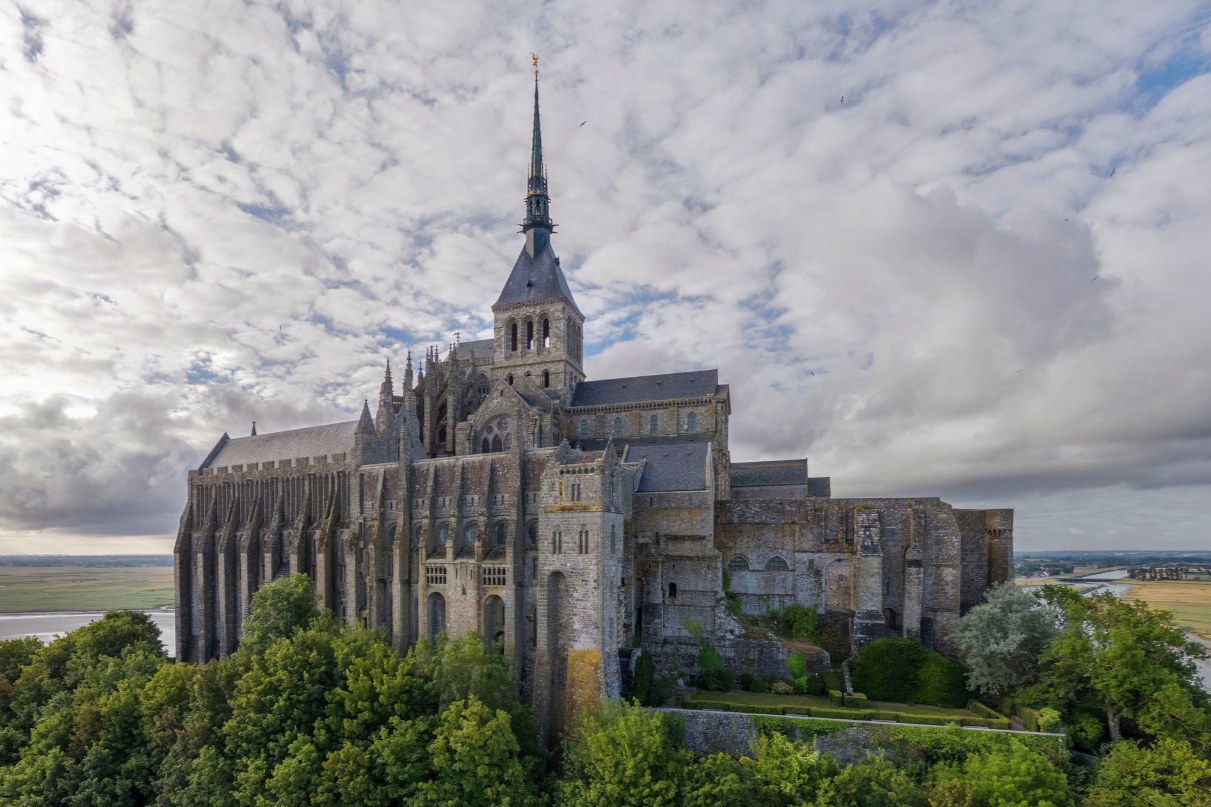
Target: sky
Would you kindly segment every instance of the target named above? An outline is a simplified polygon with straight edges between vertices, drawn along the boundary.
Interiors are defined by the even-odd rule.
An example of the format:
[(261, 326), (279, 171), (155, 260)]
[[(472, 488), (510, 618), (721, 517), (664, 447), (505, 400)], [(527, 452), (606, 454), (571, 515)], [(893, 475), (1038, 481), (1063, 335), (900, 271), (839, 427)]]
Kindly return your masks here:
[(812, 475), (830, 475), (834, 496), (936, 495), (959, 507), (1014, 507), (1016, 549), (1211, 549), (1211, 2), (814, 2), (297, 2), (5, 0), (0, 18), (0, 553), (171, 552), (187, 479), (224, 431), (237, 436), (349, 419), (377, 390), (387, 358), (400, 368), (408, 351), (491, 335), (491, 307), (520, 248), (533, 88), (529, 51), (540, 51), (544, 146), (561, 264), (586, 321), (586, 372), (591, 379), (716, 367), (732, 393), (731, 448), (734, 461), (809, 456)]

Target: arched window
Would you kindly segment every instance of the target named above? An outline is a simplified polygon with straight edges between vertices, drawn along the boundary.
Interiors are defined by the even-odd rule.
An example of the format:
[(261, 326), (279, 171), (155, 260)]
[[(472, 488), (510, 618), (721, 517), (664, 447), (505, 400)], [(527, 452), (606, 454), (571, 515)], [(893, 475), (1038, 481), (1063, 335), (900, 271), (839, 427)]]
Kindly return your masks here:
[(676, 583), (670, 583), (668, 587), (668, 597), (671, 599), (675, 599), (677, 595), (677, 587)]
[(690, 412), (687, 416), (687, 433), (696, 433), (697, 429), (697, 416), (695, 412)]
[(731, 571), (748, 571), (750, 567), (747, 557), (743, 555), (735, 555), (728, 561), (727, 568)]
[(541, 333), (542, 341), (542, 346), (544, 349), (550, 347), (550, 323), (548, 318), (544, 317), (542, 321)]
[(467, 547), (473, 547), (475, 544), (478, 537), (478, 525), (473, 522), (466, 524), (464, 531), (464, 542)]
[(617, 416), (613, 418), (612, 427), (612, 432), (615, 437), (621, 437), (623, 432), (623, 422), (621, 416)]
[(775, 556), (767, 562), (765, 569), (767, 571), (788, 571), (788, 566), (785, 560), (779, 556)]
[(527, 532), (527, 538), (530, 545), (536, 546), (538, 538), (538, 529), (537, 522), (531, 522), (528, 527)]
[(415, 529), (413, 535), (413, 547), (416, 548), (421, 545), (423, 534), (423, 525), (418, 524)]
[(526, 350), (534, 350), (534, 323), (531, 319), (526, 322)]
[(511, 374), (509, 374), (506, 379), (507, 384), (511, 386), (513, 385), (514, 381), (514, 376)]
[(501, 452), (503, 449), (503, 443), (500, 435), (498, 434), (492, 438), (492, 452)]
[(485, 436), (482, 441), (481, 446), (481, 453), (489, 453), (491, 450), (491, 446), (489, 441), (489, 437)]
[(550, 388), (550, 372), (544, 369), (542, 376), (542, 384), (543, 388)]
[(518, 348), (518, 326), (516, 322), (510, 323), (510, 351), (516, 352)]
[(586, 524), (581, 524), (578, 536), (578, 550), (579, 554), (588, 554), (589, 550), (589, 532)]
[(885, 627), (889, 630), (897, 630), (899, 627), (897, 615), (895, 610), (890, 608), (884, 609), (885, 623)]
[(499, 548), (505, 546), (507, 542), (508, 527), (506, 522), (499, 522), (496, 528), (496, 544)]
[(657, 434), (659, 430), (659, 418), (657, 414), (651, 414), (649, 420), (649, 430), (650, 434)]
[(449, 534), (449, 525), (445, 523), (442, 523), (439, 528), (437, 540), (438, 546), (444, 547), (447, 543)]

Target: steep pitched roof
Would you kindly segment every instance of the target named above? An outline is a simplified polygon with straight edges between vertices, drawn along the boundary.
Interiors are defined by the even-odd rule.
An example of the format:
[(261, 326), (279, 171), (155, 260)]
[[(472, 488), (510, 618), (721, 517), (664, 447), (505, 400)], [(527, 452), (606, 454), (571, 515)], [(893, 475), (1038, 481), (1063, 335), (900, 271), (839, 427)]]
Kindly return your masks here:
[(714, 369), (697, 371), (581, 382), (576, 386), (571, 405), (573, 407), (634, 403), (705, 396), (715, 394), (718, 389), (718, 372)]
[(533, 257), (524, 246), (493, 308), (520, 303), (529, 303), (558, 298), (564, 298), (579, 313), (553, 248), (548, 244)]
[(359, 421), (350, 421), (231, 439), (202, 467), (219, 467), (345, 453), (351, 451)]
[(492, 358), (494, 351), (494, 340), (490, 337), (489, 339), (461, 342), (458, 347), (459, 356), (469, 356), (474, 359), (479, 359)]
[(709, 446), (707, 442), (655, 445), (629, 445), (622, 461), (629, 462), (646, 461), (638, 490), (646, 492), (704, 490), (706, 486), (706, 460)]

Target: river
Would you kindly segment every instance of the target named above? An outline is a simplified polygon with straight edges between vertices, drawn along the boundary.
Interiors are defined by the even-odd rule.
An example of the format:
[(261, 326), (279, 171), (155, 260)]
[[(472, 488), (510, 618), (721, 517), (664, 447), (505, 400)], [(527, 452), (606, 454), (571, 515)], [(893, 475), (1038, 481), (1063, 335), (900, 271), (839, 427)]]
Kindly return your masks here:
[[(0, 614), (0, 640), (33, 636), (45, 642), (101, 618), (105, 612), (41, 612)], [(162, 643), (168, 655), (175, 655), (175, 611), (171, 609), (145, 611), (160, 630)]]

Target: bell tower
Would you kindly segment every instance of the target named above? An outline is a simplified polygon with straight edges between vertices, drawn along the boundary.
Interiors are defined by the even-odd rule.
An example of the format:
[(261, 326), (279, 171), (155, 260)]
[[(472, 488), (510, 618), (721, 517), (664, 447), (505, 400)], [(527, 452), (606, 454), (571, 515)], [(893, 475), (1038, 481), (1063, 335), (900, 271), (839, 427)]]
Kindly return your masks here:
[(494, 305), (494, 376), (510, 382), (525, 377), (553, 397), (569, 400), (576, 383), (583, 380), (583, 315), (575, 304), (551, 241), (555, 226), (550, 219), (546, 169), (543, 163), (540, 123), (537, 54), (532, 54), (535, 78), (532, 145), (526, 200), (526, 216), (521, 225), (526, 240), (499, 298)]

